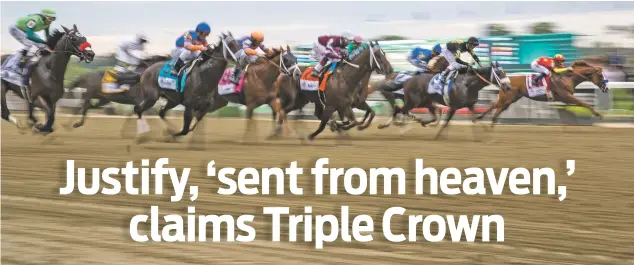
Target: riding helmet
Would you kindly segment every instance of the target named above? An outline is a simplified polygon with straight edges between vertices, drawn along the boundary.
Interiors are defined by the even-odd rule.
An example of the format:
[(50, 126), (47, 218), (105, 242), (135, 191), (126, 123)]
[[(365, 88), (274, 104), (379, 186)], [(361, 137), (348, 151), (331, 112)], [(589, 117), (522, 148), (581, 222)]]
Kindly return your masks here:
[(196, 27), (196, 31), (202, 33), (210, 33), (211, 29), (209, 25), (205, 22), (200, 22)]

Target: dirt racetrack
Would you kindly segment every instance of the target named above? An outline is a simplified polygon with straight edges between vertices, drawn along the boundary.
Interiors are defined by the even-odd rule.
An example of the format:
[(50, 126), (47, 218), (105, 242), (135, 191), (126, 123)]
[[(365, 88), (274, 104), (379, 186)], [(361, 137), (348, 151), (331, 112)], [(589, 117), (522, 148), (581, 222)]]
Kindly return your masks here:
[[(634, 154), (634, 130), (584, 127), (499, 126), (493, 134), (494, 142), (474, 142), (472, 129), (467, 126), (452, 126), (447, 141), (432, 141), (434, 128), (416, 128), (401, 136), (395, 129), (377, 130), (378, 120), (365, 132), (352, 131), (349, 142), (336, 140), (336, 135), (327, 130), (312, 144), (304, 145), (293, 139), (267, 141), (262, 138), (269, 132), (271, 122), (263, 121), (258, 124), (261, 141), (242, 145), (241, 138), (245, 125), (243, 120), (207, 119), (203, 127), (207, 144), (206, 151), (188, 150), (190, 135), (178, 143), (150, 142), (127, 149), (132, 140), (121, 138), (119, 134), (123, 119), (89, 117), (85, 127), (68, 132), (59, 127), (69, 119), (58, 118), (55, 136), (44, 137), (18, 133), (12, 125), (2, 121), (2, 264), (339, 264), (634, 264), (634, 179), (631, 173)], [(410, 195), (390, 196), (312, 195), (310, 168), (319, 157), (329, 157), (332, 167), (402, 167), (407, 171), (408, 183), (414, 183), (414, 158), (425, 158), (425, 165), (439, 169), (450, 167), (464, 168), (471, 167), (551, 167), (557, 172), (557, 185), (567, 185), (567, 199), (559, 202), (554, 195), (518, 196), (510, 194), (507, 187), (503, 196), (450, 196)], [(65, 183), (65, 160), (74, 158), (80, 167), (123, 167), (125, 161), (134, 161), (137, 166), (143, 158), (155, 159), (169, 156), (170, 167), (192, 167), (188, 185), (199, 185), (200, 192), (197, 201), (169, 202), (169, 190), (162, 195), (131, 196), (123, 193), (115, 196), (58, 195), (58, 191)], [(196, 205), (196, 214), (255, 215), (256, 241), (249, 243), (206, 242), (188, 243), (136, 243), (129, 236), (129, 219), (138, 214), (149, 214), (150, 205), (159, 205), (162, 214), (186, 214), (186, 206)], [(505, 220), (505, 242), (451, 243), (449, 234), (441, 243), (426, 242), (420, 234), (417, 242), (392, 243), (384, 239), (381, 225), (382, 213), (392, 205), (407, 208), (406, 214), (445, 215), (500, 214)], [(325, 243), (324, 249), (316, 250), (312, 243), (271, 242), (270, 218), (262, 214), (262, 206), (290, 206), (292, 213), (302, 214), (304, 205), (313, 206), (313, 214), (338, 214), (340, 205), (350, 205), (350, 215), (369, 214), (374, 218), (374, 241), (366, 243), (352, 242)], [(285, 167), (293, 160), (306, 170), (299, 184), (309, 194), (302, 196), (287, 195), (221, 196), (213, 193), (221, 185), (217, 178), (206, 178), (206, 163), (215, 159), (217, 167)], [(576, 159), (575, 175), (566, 176), (565, 159)], [(404, 222), (396, 224), (393, 230), (407, 233)], [(150, 121), (154, 131), (161, 131), (158, 121)], [(312, 131), (317, 124), (308, 122), (306, 129)], [(282, 226), (282, 241), (289, 239)]]

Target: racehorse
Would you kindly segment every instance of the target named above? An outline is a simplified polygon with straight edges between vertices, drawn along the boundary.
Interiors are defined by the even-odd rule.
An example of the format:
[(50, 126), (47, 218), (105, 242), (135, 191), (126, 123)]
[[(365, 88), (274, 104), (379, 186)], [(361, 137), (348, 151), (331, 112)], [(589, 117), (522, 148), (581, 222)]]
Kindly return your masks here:
[[(161, 88), (158, 81), (159, 75), (166, 63), (159, 62), (152, 65), (142, 73), (140, 87), (142, 91), (150, 91), (155, 94), (149, 99), (152, 104), (146, 104), (144, 109), (137, 113), (140, 120), (142, 111), (146, 110), (154, 104), (158, 98), (158, 92), (167, 100), (167, 104), (160, 110), (159, 115), (164, 123), (169, 127), (169, 123), (165, 118), (166, 112), (171, 109), (181, 104), (185, 107), (183, 114), (184, 121), (182, 130), (177, 133), (167, 130), (172, 137), (188, 135), (194, 112), (205, 112), (212, 93), (217, 85), (229, 60), (237, 62), (235, 53), (241, 49), (230, 32), (227, 34), (222, 33), (218, 44), (202, 53), (199, 58), (182, 67), (183, 71), (189, 71), (181, 92)], [(145, 101), (148, 102), (147, 95)]]
[(553, 94), (553, 99), (549, 100), (546, 94), (530, 96), (527, 87), (527, 83), (532, 81), (530, 76), (514, 76), (510, 77), (511, 87), (509, 90), (500, 90), (497, 102), (489, 107), (486, 111), (479, 115), (476, 119), (482, 119), (495, 108), (496, 110), (492, 118), (492, 127), (494, 126), (501, 113), (508, 108), (511, 104), (524, 97), (537, 101), (552, 101), (552, 100), (569, 104), (581, 106), (589, 110), (596, 116), (603, 118), (602, 114), (598, 113), (593, 107), (579, 100), (573, 95), (577, 86), (582, 83), (588, 81), (596, 85), (604, 93), (608, 92), (607, 80), (603, 74), (602, 68), (592, 66), (584, 61), (575, 61), (572, 65), (572, 71), (567, 71), (560, 74), (553, 74), (548, 85)]
[(437, 80), (438, 74), (425, 73), (415, 76), (411, 79), (411, 83), (406, 86), (404, 91), (405, 97), (405, 103), (402, 110), (403, 113), (407, 113), (415, 106), (420, 106), (428, 108), (433, 117), (431, 121), (424, 121), (421, 119), (415, 118), (423, 126), (436, 121), (436, 106), (432, 103), (439, 103), (449, 107), (449, 112), (445, 123), (437, 133), (435, 138), (438, 139), (443, 131), (446, 129), (450, 121), (457, 110), (466, 107), (476, 116), (475, 103), (477, 103), (480, 90), (489, 85), (496, 85), (505, 89), (510, 88), (510, 82), (506, 75), (497, 62), (493, 62), (489, 67), (474, 69), (469, 66), (466, 70), (466, 74), (462, 74), (463, 70), (458, 71), (448, 95), (444, 96), (436, 93), (430, 94), (428, 91), (432, 79)]
[[(283, 106), (285, 114), (295, 110), (300, 110), (311, 102), (318, 106), (322, 105), (317, 91), (309, 91), (301, 89), (301, 82), (299, 77), (284, 75), (280, 75), (276, 84), (278, 95)], [(367, 128), (371, 123), (376, 114), (372, 108), (367, 104), (366, 100), (368, 96), (373, 90), (368, 85), (372, 72), (369, 72), (361, 81), (356, 88), (354, 100), (353, 106), (358, 109), (366, 111), (364, 118), (357, 128), (360, 130)], [(337, 111), (342, 122), (341, 124), (331, 123), (331, 130), (344, 129), (350, 129), (353, 127), (347, 127), (351, 121), (344, 121), (344, 115), (342, 111)], [(303, 73), (310, 67), (302, 66), (298, 70)], [(316, 106), (314, 115), (319, 118)]]
[[(402, 72), (397, 75), (393, 74), (378, 82), (373, 85), (386, 99), (393, 109), (393, 114), (387, 122), (378, 126), (379, 129), (383, 129), (389, 127), (392, 123), (393, 119), (400, 113), (413, 119), (417, 118), (410, 114), (408, 110), (406, 111), (396, 105), (395, 99), (397, 98), (405, 101), (405, 87), (411, 87), (407, 90), (412, 90), (411, 86), (422, 85), (428, 85), (428, 82), (423, 84), (417, 81), (418, 79), (410, 77), (417, 76), (406, 72)], [(422, 73), (427, 73), (436, 74), (441, 72), (449, 66), (448, 61), (442, 56), (436, 56), (429, 62), (427, 70)], [(394, 82), (396, 78), (402, 78), (406, 80), (397, 86)], [(435, 112), (431, 112), (433, 118), (432, 123), (438, 119)], [(419, 103), (418, 105), (412, 105), (411, 108), (417, 108), (422, 107)], [(435, 106), (440, 113), (442, 116), (442, 110), (436, 106)], [(409, 101), (413, 103), (417, 102)]]
[[(269, 105), (275, 114), (279, 115), (277, 125), (273, 136), (280, 136), (282, 129), (282, 125), (287, 117), (277, 97), (277, 92), (273, 85), (279, 74), (292, 75), (297, 67), (297, 59), (288, 45), (286, 51), (281, 47), (278, 49), (273, 49), (273, 53), (269, 56), (262, 56), (253, 63), (246, 66), (243, 72), (238, 85), (233, 84), (228, 81), (216, 83), (218, 88), (214, 90), (212, 97), (211, 103), (204, 112), (199, 112), (196, 118), (196, 125), (207, 112), (213, 112), (225, 106), (230, 102), (245, 105), (247, 109), (247, 126), (244, 137), (246, 138), (248, 134), (254, 132), (253, 128), (254, 124), (252, 118), (254, 109), (265, 104)], [(223, 80), (229, 77), (236, 69), (227, 69)]]
[[(75, 88), (79, 87), (87, 89), (82, 95), (83, 103), (81, 110), (82, 115), (81, 120), (73, 124), (73, 128), (77, 128), (83, 126), (86, 116), (88, 110), (92, 108), (98, 108), (112, 102), (116, 102), (122, 104), (134, 104), (134, 92), (126, 93), (106, 93), (102, 92), (102, 81), (107, 70), (103, 70), (85, 74), (79, 77), (72, 82), (69, 88)], [(137, 67), (136, 72), (142, 73), (144, 71), (150, 66), (159, 61), (165, 61), (169, 59), (169, 56), (156, 55), (142, 60), (140, 65)], [(139, 85), (138, 83), (131, 86), (130, 90), (137, 90)], [(99, 101), (95, 104), (90, 103), (92, 99), (98, 99)]]
[[(46, 44), (48, 48), (53, 50), (52, 54), (44, 55), (33, 67), (33, 73), (30, 77), (30, 98), (33, 99), (33, 103), (29, 103), (29, 118), (34, 124), (34, 130), (47, 134), (53, 132), (53, 126), (55, 119), (56, 102), (64, 95), (64, 77), (69, 60), (72, 55), (78, 56), (80, 60), (89, 63), (93, 61), (95, 55), (86, 39), (78, 30), (75, 24), (71, 30), (63, 26), (64, 33), (55, 29), (48, 40)], [(21, 127), (18, 121), (11, 116), (6, 101), (6, 92), (10, 90), (17, 94), (19, 97), (24, 98), (20, 85), (12, 84), (3, 78), (1, 82), (2, 95), (2, 118), (13, 123), (19, 128)], [(47, 115), (47, 119), (45, 125), (39, 124), (33, 115), (34, 106), (43, 109)], [(2, 57), (3, 66), (7, 57)]]
[(351, 123), (350, 128), (359, 125), (354, 116), (352, 109), (356, 88), (363, 78), (367, 77), (369, 73), (376, 71), (380, 74), (387, 74), (392, 73), (393, 69), (384, 52), (376, 41), (374, 43), (368, 42), (363, 44), (364, 49), (358, 49), (353, 54), (350, 62), (343, 60), (339, 66), (333, 71), (333, 77), (318, 81), (321, 87), (321, 82), (326, 82), (323, 89), (317, 90), (324, 95), (319, 97), (321, 104), (316, 104), (315, 114), (321, 121), (319, 126), (315, 132), (308, 136), (308, 140), (312, 140), (321, 133), (329, 121), (332, 115), (336, 111), (342, 111)]

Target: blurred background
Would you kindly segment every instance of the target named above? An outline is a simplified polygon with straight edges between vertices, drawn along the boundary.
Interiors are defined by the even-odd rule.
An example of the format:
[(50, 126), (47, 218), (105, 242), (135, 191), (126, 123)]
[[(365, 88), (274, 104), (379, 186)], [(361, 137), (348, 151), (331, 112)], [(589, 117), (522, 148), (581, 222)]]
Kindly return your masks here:
[[(150, 54), (168, 54), (179, 34), (193, 27), (200, 21), (208, 21), (212, 26), (212, 39), (221, 32), (230, 31), (236, 36), (243, 36), (254, 30), (265, 32), (265, 45), (290, 45), (297, 55), (302, 66), (316, 63), (308, 55), (315, 38), (322, 34), (346, 34), (359, 35), (369, 40), (379, 40), (396, 71), (415, 69), (405, 61), (408, 51), (417, 46), (430, 47), (435, 44), (475, 36), (481, 40), (481, 45), (476, 51), (482, 62), (499, 61), (507, 73), (518, 74), (532, 72), (529, 65), (536, 57), (563, 54), (569, 63), (575, 60), (585, 60), (594, 65), (602, 67), (610, 83), (611, 92), (605, 94), (597, 91), (593, 85), (583, 84), (578, 87), (577, 96), (615, 118), (628, 120), (634, 112), (634, 84), (634, 57), (634, 2), (485, 2), (423, 2), (320, 2), (159, 2), (148, 5), (143, 2), (2, 2), (2, 53), (10, 53), (20, 48), (20, 44), (7, 33), (7, 27), (21, 16), (45, 8), (54, 8), (58, 13), (58, 19), (53, 26), (77, 24), (81, 32), (86, 35), (99, 57), (91, 64), (78, 63), (73, 59), (66, 75), (66, 85), (82, 74), (112, 66), (114, 62), (112, 52), (119, 42), (130, 39), (139, 31), (151, 38), (146, 50)], [(560, 122), (563, 112), (582, 118), (590, 115), (584, 110), (573, 107), (561, 108), (560, 104), (533, 102), (523, 99), (502, 115), (503, 123), (535, 119)], [(83, 88), (68, 88), (61, 105), (75, 112)], [(389, 113), (389, 107), (377, 92), (368, 99), (379, 114)], [(480, 108), (488, 106), (497, 96), (497, 88), (488, 88), (481, 93)], [(244, 106), (229, 105), (218, 115), (239, 116), (244, 115)], [(110, 105), (104, 107), (106, 113), (114, 114), (129, 111), (130, 106)], [(339, 11), (313, 12), (322, 6), (345, 11), (345, 16), (338, 15)], [(19, 109), (23, 107), (20, 101), (10, 101), (10, 108)], [(267, 105), (256, 110), (263, 114), (271, 113)], [(99, 12), (77, 12), (77, 10), (99, 10)], [(237, 16), (227, 10), (241, 10)], [(242, 8), (246, 4), (253, 8)]]

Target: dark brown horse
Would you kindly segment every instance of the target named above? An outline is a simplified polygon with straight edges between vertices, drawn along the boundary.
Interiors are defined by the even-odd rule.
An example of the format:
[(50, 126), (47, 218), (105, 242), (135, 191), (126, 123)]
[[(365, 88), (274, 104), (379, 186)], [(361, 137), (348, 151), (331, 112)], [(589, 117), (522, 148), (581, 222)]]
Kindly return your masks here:
[(281, 134), (283, 124), (286, 118), (285, 112), (282, 108), (275, 89), (273, 85), (279, 74), (289, 75), (293, 75), (297, 66), (297, 59), (292, 53), (289, 46), (285, 51), (282, 47), (273, 50), (273, 54), (259, 58), (253, 63), (247, 66), (244, 72), (244, 84), (241, 92), (230, 94), (220, 95), (217, 88), (218, 84), (216, 83), (210, 104), (205, 111), (199, 113), (196, 117), (196, 122), (200, 121), (207, 112), (213, 112), (225, 106), (230, 102), (245, 105), (247, 109), (247, 126), (244, 137), (247, 137), (249, 133), (253, 133), (255, 124), (252, 119), (254, 109), (267, 103), (271, 108), (279, 117), (273, 136), (277, 136)]
[[(312, 91), (302, 90), (299, 76), (290, 76), (281, 74), (275, 84), (281, 102), (286, 113), (296, 110), (301, 110), (309, 103), (314, 103), (316, 107), (315, 110), (315, 116), (319, 118), (317, 111), (317, 106), (321, 106), (321, 102), (317, 91)], [(358, 109), (366, 111), (363, 119), (357, 128), (360, 130), (367, 128), (371, 123), (376, 114), (366, 101), (367, 97), (374, 91), (369, 85), (369, 83), (372, 72), (369, 72), (360, 82), (356, 88), (353, 99), (354, 101), (353, 106)], [(348, 120), (344, 122), (344, 115), (342, 111), (337, 111), (343, 124), (334, 124), (335, 120), (331, 121), (331, 130), (337, 130), (337, 128), (348, 129), (353, 127), (346, 127), (352, 122)], [(309, 67), (303, 66), (299, 68), (299, 72), (304, 73)]]
[(381, 74), (390, 74), (393, 70), (384, 52), (377, 42), (369, 42), (362, 45), (363, 49), (357, 49), (356, 55), (350, 62), (346, 61), (342, 61), (332, 74), (332, 76), (326, 80), (322, 80), (319, 82), (326, 82), (324, 91), (320, 92), (320, 104), (316, 104), (315, 109), (315, 114), (321, 121), (319, 127), (315, 132), (308, 136), (308, 140), (312, 140), (323, 131), (328, 122), (335, 111), (343, 113), (351, 123), (349, 127), (353, 127), (359, 125), (354, 116), (352, 109), (352, 105), (355, 101), (355, 92), (360, 82), (375, 70)]
[[(393, 110), (393, 113), (389, 120), (384, 124), (379, 125), (378, 128), (381, 129), (389, 127), (398, 114), (404, 115), (412, 119), (416, 119), (416, 117), (403, 109), (397, 106), (395, 100), (397, 98), (405, 101), (405, 87), (409, 88), (406, 90), (412, 90), (413, 87), (422, 85), (426, 86), (428, 84), (420, 84), (419, 79), (411, 78), (403, 82), (395, 83), (395, 79), (397, 76), (401, 77), (405, 74), (411, 77), (416, 76), (411, 74), (401, 72), (398, 74), (393, 74), (378, 82), (372, 85), (386, 98)], [(440, 73), (450, 65), (444, 57), (439, 55), (435, 57), (429, 62), (427, 70), (422, 73), (435, 74)], [(432, 111), (430, 113), (434, 118), (432, 122), (437, 120), (442, 114), (442, 109), (438, 108), (437, 103), (432, 103), (435, 110), (441, 114), (437, 117), (437, 112)], [(418, 108), (423, 106), (417, 101), (409, 101), (413, 104), (410, 108)]]
[(475, 106), (479, 97), (479, 91), (485, 87), (491, 85), (495, 85), (499, 87), (510, 87), (510, 82), (502, 69), (497, 62), (493, 62), (491, 66), (479, 69), (471, 69), (470, 67), (465, 70), (458, 71), (453, 83), (455, 83), (447, 95), (443, 95), (429, 92), (430, 81), (438, 79), (439, 74), (425, 73), (412, 77), (409, 84), (404, 88), (405, 99), (405, 103), (402, 109), (402, 113), (407, 113), (415, 106), (421, 106), (429, 109), (433, 117), (431, 121), (425, 121), (421, 119), (415, 118), (422, 126), (437, 121), (435, 103), (439, 103), (449, 107), (449, 112), (445, 123), (437, 133), (436, 138), (439, 138), (441, 134), (447, 127), (451, 119), (457, 110), (466, 107), (475, 115)]
[(583, 102), (574, 96), (575, 88), (580, 84), (584, 82), (591, 82), (601, 89), (605, 94), (609, 89), (606, 83), (607, 82), (601, 68), (592, 66), (584, 61), (575, 61), (572, 65), (572, 71), (567, 71), (560, 74), (553, 74), (551, 77), (550, 88), (553, 94), (553, 99), (549, 100), (547, 94), (530, 97), (527, 88), (527, 80), (531, 76), (514, 76), (510, 77), (511, 87), (509, 90), (500, 90), (497, 102), (491, 106), (476, 118), (481, 119), (494, 109), (497, 109), (492, 118), (492, 127), (496, 123), (498, 118), (502, 112), (508, 108), (511, 104), (524, 97), (537, 101), (556, 101), (574, 105), (581, 106), (589, 110), (596, 116), (602, 118), (602, 115), (591, 106)]
[[(82, 96), (83, 104), (81, 110), (82, 115), (81, 120), (73, 124), (73, 128), (77, 128), (83, 126), (85, 121), (86, 115), (89, 109), (101, 107), (111, 102), (133, 105), (135, 101), (133, 97), (135, 91), (138, 91), (138, 83), (131, 86), (130, 90), (134, 92), (126, 93), (104, 93), (102, 90), (102, 82), (106, 70), (100, 70), (102, 71), (91, 72), (83, 75), (74, 80), (68, 88), (78, 88), (78, 87), (86, 89)], [(147, 58), (141, 61), (141, 64), (137, 67), (136, 72), (141, 73), (156, 62), (165, 61), (169, 59), (169, 56), (156, 55)], [(98, 102), (94, 104), (90, 101), (97, 98)]]
[[(95, 55), (85, 37), (80, 33), (74, 24), (72, 30), (62, 26), (64, 32), (54, 30), (47, 42), (48, 47), (53, 50), (53, 53), (44, 56), (33, 67), (33, 73), (30, 78), (30, 98), (33, 99), (33, 103), (29, 103), (29, 119), (34, 123), (38, 123), (33, 114), (34, 107), (42, 108), (46, 113), (47, 117), (46, 124), (35, 124), (34, 129), (43, 133), (52, 133), (55, 117), (56, 103), (64, 95), (64, 77), (69, 60), (72, 55), (78, 56), (80, 60), (89, 63), (93, 61)], [(21, 86), (13, 84), (3, 79), (1, 82), (2, 96), (2, 118), (13, 123), (20, 128), (22, 128), (16, 118), (11, 117), (6, 101), (6, 91), (12, 91), (22, 98), (24, 97), (21, 91)], [(3, 64), (7, 57), (2, 57)]]
[[(164, 66), (162, 62), (156, 63), (149, 68), (142, 74), (141, 79), (140, 88), (144, 91), (156, 91), (156, 95), (151, 98), (151, 104), (146, 104), (146, 109), (152, 106), (158, 98), (159, 94), (167, 99), (167, 104), (160, 110), (159, 115), (168, 128), (168, 133), (173, 136), (183, 136), (188, 134), (194, 113), (202, 118), (205, 112), (214, 91), (229, 61), (236, 62), (235, 53), (241, 49), (230, 32), (227, 34), (222, 34), (219, 38), (219, 43), (201, 54), (199, 58), (193, 61), (191, 65), (183, 66), (191, 69), (186, 80), (183, 88), (183, 92), (160, 88), (158, 81), (159, 73)], [(183, 113), (184, 121), (181, 132), (173, 132), (169, 130), (170, 124), (165, 118), (166, 111), (179, 105), (180, 104), (186, 107)]]

